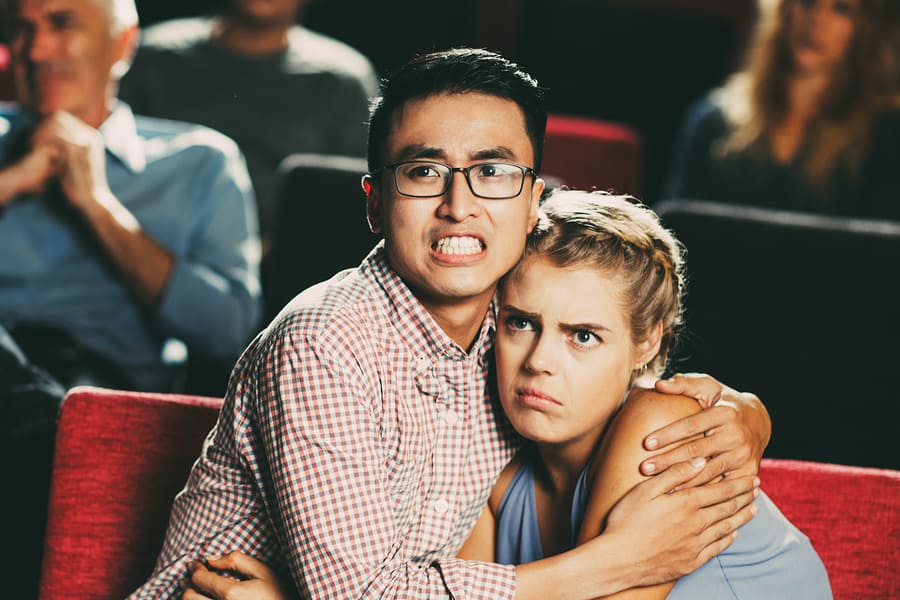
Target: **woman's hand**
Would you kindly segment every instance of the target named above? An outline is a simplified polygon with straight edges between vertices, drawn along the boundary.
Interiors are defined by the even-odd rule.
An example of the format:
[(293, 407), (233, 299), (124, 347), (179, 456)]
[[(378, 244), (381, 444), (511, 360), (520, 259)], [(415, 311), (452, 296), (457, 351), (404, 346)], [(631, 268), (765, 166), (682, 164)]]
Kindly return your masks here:
[[(702, 483), (724, 476), (728, 478), (758, 473), (760, 461), (771, 434), (771, 423), (766, 409), (755, 395), (736, 391), (707, 375), (699, 374), (679, 374), (670, 379), (658, 381), (655, 387), (658, 392), (685, 395), (695, 398), (705, 409), (699, 413), (679, 420), (648, 435), (643, 442), (646, 450), (656, 450), (680, 443), (678, 447), (641, 462), (641, 472), (646, 475), (658, 474), (676, 463), (695, 457), (707, 458), (708, 463), (695, 483)], [(703, 436), (685, 442), (699, 433)]]
[[(281, 581), (276, 573), (262, 562), (243, 553), (235, 551), (222, 557), (206, 559), (206, 564), (195, 560), (191, 566), (192, 574), (181, 597), (185, 600), (290, 600), (296, 597), (292, 589)], [(216, 570), (232, 572), (240, 576), (244, 580), (237, 580), (211, 571), (206, 565)]]

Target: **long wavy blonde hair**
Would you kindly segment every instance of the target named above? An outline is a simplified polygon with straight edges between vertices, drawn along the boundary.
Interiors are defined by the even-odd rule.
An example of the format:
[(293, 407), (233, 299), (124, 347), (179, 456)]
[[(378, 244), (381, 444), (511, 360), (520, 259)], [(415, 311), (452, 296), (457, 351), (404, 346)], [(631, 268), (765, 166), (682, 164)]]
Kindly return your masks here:
[[(880, 112), (887, 108), (900, 106), (900, 93), (897, 48), (891, 40), (898, 34), (897, 25), (886, 22), (887, 3), (895, 0), (860, 0), (855, 35), (841, 68), (832, 81), (817, 116), (810, 125), (804, 141), (810, 150), (804, 157), (801, 167), (807, 180), (814, 186), (825, 186), (838, 166), (846, 166), (852, 175), (858, 175), (859, 168), (870, 148), (874, 124)], [(744, 68), (732, 76), (719, 91), (719, 100), (733, 131), (718, 150), (724, 154), (759, 147), (770, 153), (770, 134), (783, 120), (789, 111), (787, 87), (793, 65), (788, 41), (791, 5), (799, 0), (760, 0), (758, 27), (748, 50)]]

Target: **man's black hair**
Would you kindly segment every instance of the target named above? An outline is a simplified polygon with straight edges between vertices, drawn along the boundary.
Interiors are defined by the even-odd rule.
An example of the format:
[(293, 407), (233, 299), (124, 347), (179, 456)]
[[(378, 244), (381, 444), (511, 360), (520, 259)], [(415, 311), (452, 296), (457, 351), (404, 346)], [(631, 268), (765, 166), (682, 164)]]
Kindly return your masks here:
[(381, 83), (381, 96), (373, 102), (368, 135), (368, 165), (370, 172), (383, 166), (386, 141), (392, 127), (396, 113), (408, 102), (440, 94), (480, 93), (510, 100), (520, 107), (524, 115), (526, 131), (531, 141), (534, 157), (534, 170), (540, 169), (547, 114), (544, 104), (544, 91), (533, 77), (512, 62), (493, 52), (481, 49), (459, 48), (417, 56), (403, 65)]

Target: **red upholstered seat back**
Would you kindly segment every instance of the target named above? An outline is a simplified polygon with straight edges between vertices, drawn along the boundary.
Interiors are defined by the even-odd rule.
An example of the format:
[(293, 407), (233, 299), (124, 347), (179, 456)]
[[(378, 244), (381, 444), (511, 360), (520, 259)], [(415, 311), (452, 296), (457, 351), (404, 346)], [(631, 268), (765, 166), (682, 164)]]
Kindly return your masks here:
[[(221, 405), (221, 399), (169, 394), (152, 394), (83, 387), (70, 390), (60, 412), (40, 594), (42, 600), (75, 599), (122, 599), (149, 575), (161, 545), (173, 497), (181, 488)], [(829, 571), (835, 599), (900, 599), (900, 472), (802, 461), (765, 459), (761, 471), (762, 487), (790, 520), (808, 535)]]
[(15, 99), (14, 80), (12, 72), (11, 57), (8, 46), (0, 43), (0, 101), (12, 101)]
[(174, 496), (183, 487), (191, 466), (199, 455), (204, 438), (215, 422), (221, 402), (219, 398), (117, 391), (90, 387), (76, 387), (68, 393), (61, 409), (56, 443), (40, 594), (42, 600), (75, 599), (121, 599), (143, 582), (150, 573), (161, 545)]
[(764, 459), (761, 469), (761, 486), (787, 517), (809, 537), (824, 563), (829, 574), (835, 600), (874, 599), (892, 600), (900, 598), (900, 471), (836, 465), (804, 461)]
[(557, 178), (570, 188), (586, 190), (597, 189), (639, 196), (641, 191), (641, 145), (638, 133), (627, 125), (590, 118), (552, 114), (548, 117), (541, 174)]

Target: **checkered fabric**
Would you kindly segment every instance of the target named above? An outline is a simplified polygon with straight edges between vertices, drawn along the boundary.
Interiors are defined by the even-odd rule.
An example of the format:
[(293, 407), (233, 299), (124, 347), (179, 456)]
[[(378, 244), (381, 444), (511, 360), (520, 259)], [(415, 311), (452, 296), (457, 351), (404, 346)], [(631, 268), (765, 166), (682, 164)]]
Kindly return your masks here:
[(385, 261), (381, 245), (355, 270), (347, 271), (297, 297), (247, 349), (234, 371), (217, 425), (212, 429), (184, 490), (176, 498), (164, 546), (151, 579), (129, 598), (166, 598), (175, 595), (192, 559), (239, 549), (291, 571), (303, 598), (458, 598), (495, 600), (514, 596), (514, 567), (454, 559), (479, 515), (495, 479), (517, 449), (517, 440), (488, 384), (495, 319), (490, 310), (470, 353), (460, 348), (440, 328)]

